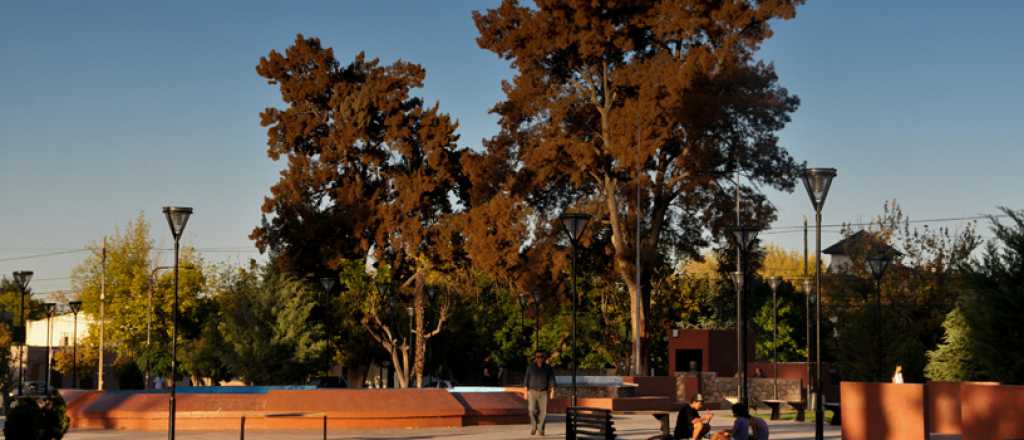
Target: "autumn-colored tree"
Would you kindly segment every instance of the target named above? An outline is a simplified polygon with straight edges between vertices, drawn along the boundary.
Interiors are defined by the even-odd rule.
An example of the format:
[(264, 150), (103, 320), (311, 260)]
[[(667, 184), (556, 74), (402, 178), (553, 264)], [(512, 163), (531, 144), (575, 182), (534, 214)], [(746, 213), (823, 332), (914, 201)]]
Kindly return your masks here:
[[(401, 61), (386, 66), (359, 53), (351, 64), (340, 66), (331, 49), (322, 47), (318, 39), (299, 36), (283, 54), (273, 50), (259, 61), (257, 73), (279, 89), (286, 108), (267, 108), (261, 115), (261, 124), (268, 128), (268, 154), (272, 160), (287, 159), (287, 165), (261, 208), (270, 217), (251, 234), (261, 250), (269, 250), (286, 271), (298, 275), (329, 269), (336, 272), (342, 261), (365, 261), (371, 251), (373, 260), (390, 267), (397, 281), (395, 286), (411, 296), (416, 310), (415, 375), (421, 385), (426, 342), (436, 331), (427, 331), (423, 313), (429, 300), (425, 290), (431, 273), (450, 270), (457, 265), (459, 237), (447, 222), (465, 188), (459, 167), (461, 151), (457, 147), (456, 122), (435, 105), (429, 106), (410, 93), (421, 86), (426, 73), (421, 66)], [(446, 316), (441, 315), (436, 323), (439, 330)]]
[[(529, 206), (528, 214), (538, 228), (533, 237), (553, 234), (552, 220), (568, 207), (594, 213), (597, 225), (591, 232), (600, 233), (605, 225), (610, 229), (609, 249), (615, 271), (641, 309), (631, 308), (633, 336), (643, 333), (649, 313), (652, 268), (660, 267), (670, 255), (690, 256), (705, 244), (702, 233), (709, 225), (715, 233), (733, 224), (730, 186), (718, 182), (741, 169), (751, 181), (784, 190), (792, 190), (799, 167), (778, 143), (776, 133), (787, 123), (799, 100), (779, 85), (772, 65), (755, 60), (754, 54), (764, 40), (771, 36), (770, 20), (792, 18), (801, 0), (734, 0), (714, 2), (675, 0), (632, 2), (573, 0), (538, 0), (533, 7), (506, 0), (499, 7), (474, 14), (480, 46), (511, 62), (517, 73), (512, 81), (501, 84), (506, 97), (492, 109), (500, 118), (501, 133), (486, 143), (486, 159), (466, 161), (468, 175), (485, 176), (501, 189), (491, 192), (511, 200), (499, 202), (510, 207)], [(743, 190), (748, 211), (760, 213), (759, 224), (771, 221), (771, 209), (761, 196), (746, 186)], [(634, 256), (639, 245), (643, 274), (637, 286)], [(634, 232), (638, 210), (643, 228), (638, 238)]]

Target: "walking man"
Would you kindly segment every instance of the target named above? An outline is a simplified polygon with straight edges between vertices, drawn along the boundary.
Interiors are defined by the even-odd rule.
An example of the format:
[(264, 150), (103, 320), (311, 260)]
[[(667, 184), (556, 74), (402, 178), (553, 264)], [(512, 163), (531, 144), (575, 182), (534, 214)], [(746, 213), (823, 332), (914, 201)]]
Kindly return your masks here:
[(534, 353), (534, 362), (530, 364), (526, 372), (523, 385), (527, 389), (528, 411), (532, 436), (539, 432), (541, 436), (545, 435), (545, 427), (548, 398), (553, 398), (556, 385), (555, 376), (553, 368), (545, 362), (545, 353), (539, 350)]

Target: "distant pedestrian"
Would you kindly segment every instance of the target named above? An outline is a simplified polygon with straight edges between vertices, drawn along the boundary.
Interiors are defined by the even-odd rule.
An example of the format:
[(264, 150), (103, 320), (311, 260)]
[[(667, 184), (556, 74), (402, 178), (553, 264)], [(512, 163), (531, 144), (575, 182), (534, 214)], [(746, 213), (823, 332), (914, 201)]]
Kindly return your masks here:
[(897, 384), (903, 384), (904, 382), (902, 372), (902, 366), (897, 364), (894, 374), (892, 378), (892, 383)]
[(526, 370), (523, 386), (527, 389), (528, 413), (532, 436), (539, 432), (541, 436), (545, 435), (545, 428), (548, 398), (553, 398), (557, 385), (553, 368), (545, 362), (545, 352), (537, 350), (534, 355), (534, 361)]
[(696, 393), (691, 399), (689, 404), (681, 408), (677, 416), (676, 426), (673, 435), (674, 439), (679, 440), (696, 440), (704, 438), (710, 431), (711, 427), (710, 422), (713, 417), (711, 413), (706, 411), (704, 415), (700, 415), (700, 411), (703, 407), (703, 397), (700, 393)]
[(769, 428), (766, 422), (761, 418), (750, 416), (749, 409), (744, 403), (738, 403), (733, 405), (731, 409), (735, 419), (733, 427), (731, 431), (731, 438), (734, 440), (768, 440), (769, 436)]

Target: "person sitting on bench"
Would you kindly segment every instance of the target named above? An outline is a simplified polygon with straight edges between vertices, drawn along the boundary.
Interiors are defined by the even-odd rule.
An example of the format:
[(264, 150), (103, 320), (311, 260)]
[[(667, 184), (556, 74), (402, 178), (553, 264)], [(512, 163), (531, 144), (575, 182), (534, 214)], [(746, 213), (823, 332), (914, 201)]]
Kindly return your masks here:
[(673, 438), (677, 440), (696, 440), (704, 438), (710, 431), (711, 427), (710, 422), (713, 416), (708, 410), (703, 416), (699, 412), (703, 407), (703, 397), (700, 393), (696, 393), (693, 397), (688, 405), (682, 407), (677, 416), (676, 426), (674, 431)]

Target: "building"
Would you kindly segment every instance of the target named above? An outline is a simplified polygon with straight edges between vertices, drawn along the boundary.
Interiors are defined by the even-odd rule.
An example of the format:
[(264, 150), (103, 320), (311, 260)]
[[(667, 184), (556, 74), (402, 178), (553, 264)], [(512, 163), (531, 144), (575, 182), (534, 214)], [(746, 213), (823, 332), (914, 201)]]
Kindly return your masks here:
[(861, 230), (843, 239), (822, 251), (822, 253), (831, 256), (827, 272), (835, 274), (849, 273), (854, 266), (855, 259), (862, 261), (872, 256), (882, 254), (893, 256), (901, 255), (898, 251), (882, 241), (873, 234), (865, 230)]
[[(78, 313), (76, 333), (74, 313), (64, 313), (45, 319), (28, 321), (26, 331), (26, 345), (24, 353), (21, 346), (11, 346), (12, 371), (16, 381), (18, 376), (18, 361), (20, 353), (24, 363), (24, 382), (42, 384), (46, 382), (47, 366), (47, 347), (55, 354), (63, 349), (72, 354), (74, 348), (76, 335), (79, 344), (83, 343), (94, 320), (86, 313)], [(51, 385), (60, 388), (70, 388), (74, 386), (72, 377), (65, 377), (55, 370), (51, 374)], [(82, 375), (78, 378), (81, 388), (94, 388), (96, 384), (96, 372), (94, 367), (91, 374)], [(105, 371), (105, 376), (109, 378), (110, 374)]]

